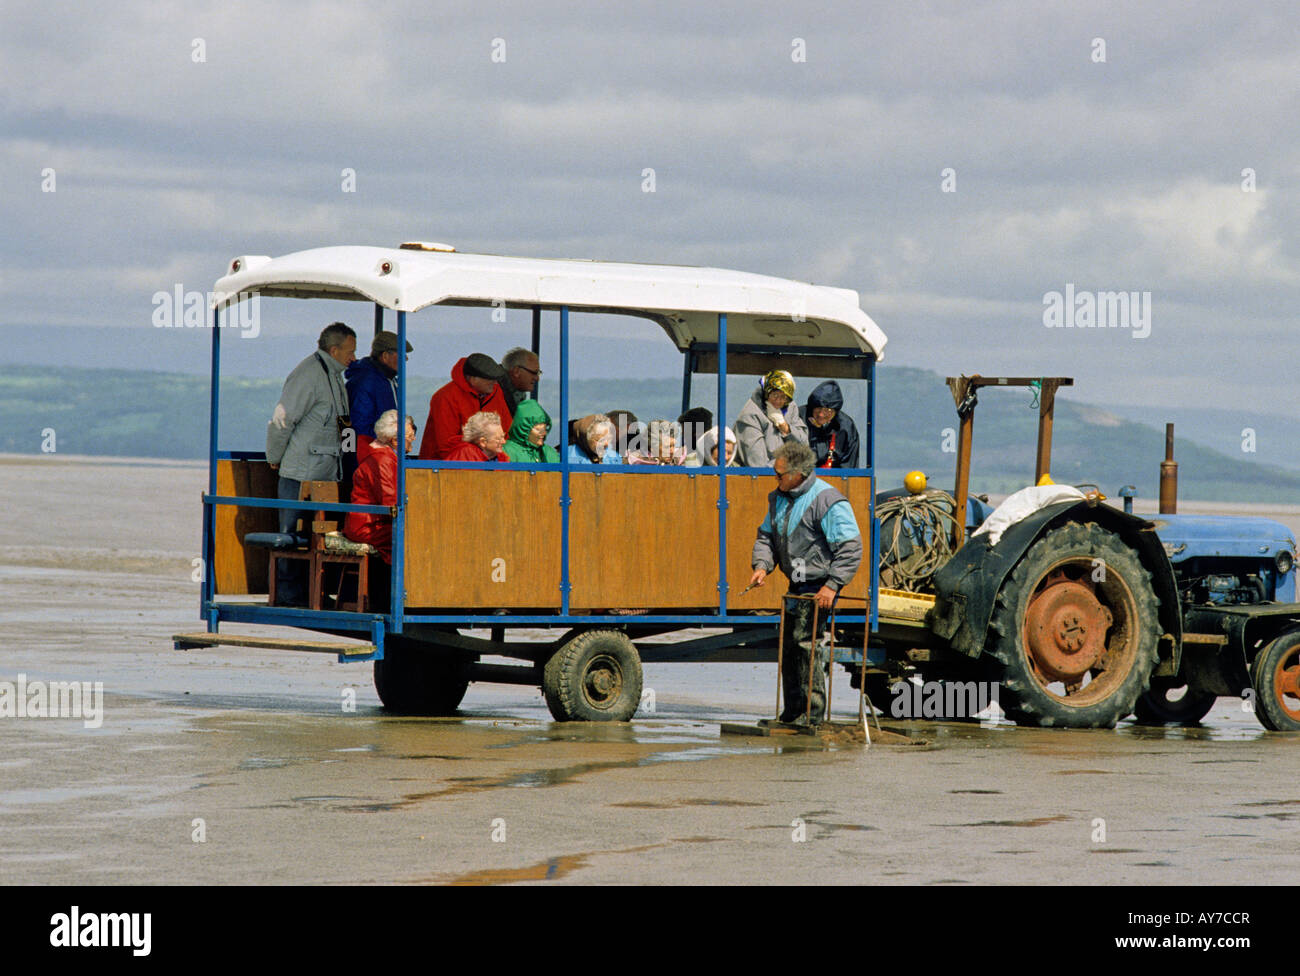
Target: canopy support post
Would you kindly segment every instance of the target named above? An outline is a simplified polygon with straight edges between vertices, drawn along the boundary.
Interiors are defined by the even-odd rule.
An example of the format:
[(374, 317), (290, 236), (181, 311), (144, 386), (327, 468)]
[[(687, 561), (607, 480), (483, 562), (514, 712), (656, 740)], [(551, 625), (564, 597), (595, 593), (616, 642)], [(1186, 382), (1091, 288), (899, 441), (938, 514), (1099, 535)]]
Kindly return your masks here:
[(569, 309), (567, 305), (560, 308), (560, 421), (562, 430), (560, 459), (561, 463), (561, 581), (561, 614), (567, 617), (570, 613), (570, 530), (569, 511), (571, 503), (570, 491), (569, 436)]
[[(396, 512), (393, 520), (390, 613), (389, 617), (391, 632), (401, 634), (405, 607), (404, 572), (404, 552), (405, 518), (407, 506), (406, 485), (406, 444), (405, 437), (407, 409), (406, 402), (406, 364), (407, 312), (398, 310), (397, 315), (398, 384), (397, 395), (398, 425), (399, 432), (397, 450), (397, 500)], [(376, 305), (376, 321), (381, 321), (382, 310)]]
[(727, 615), (728, 598), (727, 567), (727, 533), (726, 516), (728, 507), (726, 473), (727, 458), (725, 436), (727, 372), (727, 314), (718, 313), (718, 372), (716, 428), (718, 432), (717, 446), (719, 473), (718, 519), (719, 573), (717, 586), (719, 595), (719, 614)]

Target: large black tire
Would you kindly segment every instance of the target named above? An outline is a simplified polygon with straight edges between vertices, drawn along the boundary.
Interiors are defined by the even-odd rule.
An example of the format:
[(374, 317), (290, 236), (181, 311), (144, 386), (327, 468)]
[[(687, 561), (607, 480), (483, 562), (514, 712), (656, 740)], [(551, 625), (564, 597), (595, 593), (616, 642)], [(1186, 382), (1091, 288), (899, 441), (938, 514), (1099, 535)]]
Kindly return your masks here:
[(1020, 724), (1072, 728), (1109, 728), (1133, 712), (1136, 701), (1147, 688), (1156, 663), (1159, 635), (1158, 604), (1149, 575), (1134, 552), (1112, 533), (1094, 524), (1072, 523), (1050, 531), (1034, 543), (1002, 584), (992, 618), (986, 652), (991, 655), (1002, 690), (999, 703), (1008, 716)]
[(598, 721), (615, 722), (630, 721), (639, 706), (643, 682), (641, 662), (634, 644), (623, 632), (604, 630), (592, 630), (577, 636), (560, 647), (545, 664), (542, 690), (550, 712), (557, 721)]
[(1291, 732), (1300, 731), (1300, 630), (1292, 630), (1279, 635), (1258, 654), (1252, 664), (1250, 676), (1255, 693), (1255, 712), (1261, 723), (1269, 730)]
[(374, 683), (381, 702), (388, 711), (404, 715), (443, 716), (455, 713), (467, 690), (469, 682), (464, 676), (461, 659), (445, 649), (395, 637), (389, 637), (385, 642), (385, 657), (374, 662)]
[(1149, 690), (1143, 693), (1136, 703), (1134, 711), (1138, 724), (1156, 726), (1170, 725), (1187, 726), (1195, 725), (1207, 715), (1217, 700), (1217, 696), (1213, 693), (1200, 691), (1189, 686), (1181, 678), (1152, 678)]

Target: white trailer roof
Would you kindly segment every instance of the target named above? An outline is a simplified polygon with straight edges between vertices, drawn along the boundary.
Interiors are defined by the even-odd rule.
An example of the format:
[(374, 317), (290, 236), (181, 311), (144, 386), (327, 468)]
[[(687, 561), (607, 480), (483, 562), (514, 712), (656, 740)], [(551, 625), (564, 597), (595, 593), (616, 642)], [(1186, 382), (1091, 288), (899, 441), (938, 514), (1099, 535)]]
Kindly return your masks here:
[(717, 313), (728, 315), (728, 342), (811, 348), (856, 348), (882, 356), (887, 337), (860, 308), (856, 291), (722, 269), (577, 260), (557, 260), (363, 246), (335, 246), (297, 252), (280, 257), (244, 256), (234, 259), (214, 288), (214, 307), (235, 303), (255, 292), (264, 296), (367, 300), (397, 311), (414, 312), (432, 305), (531, 307), (558, 308), (643, 316), (658, 322), (683, 351), (692, 341), (717, 342)]

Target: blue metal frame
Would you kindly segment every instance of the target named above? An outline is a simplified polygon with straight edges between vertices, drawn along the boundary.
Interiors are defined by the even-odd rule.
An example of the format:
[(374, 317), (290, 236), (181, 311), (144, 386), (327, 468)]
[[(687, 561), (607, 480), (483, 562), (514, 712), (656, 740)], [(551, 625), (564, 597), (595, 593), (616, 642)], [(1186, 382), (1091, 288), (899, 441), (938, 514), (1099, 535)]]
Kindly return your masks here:
[[(574, 615), (570, 613), (570, 541), (571, 477), (575, 470), (569, 461), (570, 339), (570, 309), (559, 307), (561, 453), (559, 462), (528, 465), (528, 469), (561, 473), (561, 558), (559, 614), (406, 614), (404, 581), (408, 469), (500, 470), (499, 462), (408, 461), (404, 451), (398, 451), (397, 504), (393, 510), (386, 506), (312, 502), (314, 509), (332, 512), (393, 513), (392, 605), (388, 614), (364, 614), (217, 602), (213, 569), (216, 505), (280, 509), (284, 500), (217, 495), (216, 478), (218, 460), (264, 460), (264, 451), (219, 451), (220, 311), (213, 310), (212, 371), (208, 492), (203, 496), (204, 512), (202, 611), (210, 632), (216, 632), (221, 620), (302, 626), (316, 629), (369, 631), (377, 652), (372, 657), (382, 658), (385, 633), (402, 633), (404, 624), (456, 624), (467, 627), (536, 626), (659, 624), (776, 626), (776, 614), (732, 614), (728, 609), (727, 547), (728, 476), (770, 476), (770, 468), (725, 467), (725, 455), (720, 465), (692, 468), (607, 464), (580, 469), (597, 475), (635, 473), (639, 476), (718, 476), (718, 601), (716, 614)], [(861, 361), (869, 388), (865, 429), (865, 468), (834, 470), (837, 477), (873, 477), (875, 457), (875, 356), (857, 349), (820, 349), (806, 353), (785, 347), (727, 343), (727, 314), (719, 313), (717, 343), (694, 343), (684, 352), (683, 411), (689, 408), (691, 381), (700, 352), (717, 352), (718, 374), (716, 424), (725, 430), (729, 351), (850, 356)], [(878, 630), (879, 535), (873, 490), (869, 507), (872, 540), (869, 627)], [(398, 413), (403, 419), (407, 413), (406, 356), (398, 358)], [(404, 351), (407, 338), (407, 312), (397, 311), (398, 349)], [(541, 308), (533, 307), (532, 348), (537, 351), (540, 345)], [(838, 621), (851, 624), (868, 622), (864, 615), (837, 614)], [(383, 306), (375, 305), (375, 329), (383, 328)], [(340, 661), (371, 659), (339, 656)]]

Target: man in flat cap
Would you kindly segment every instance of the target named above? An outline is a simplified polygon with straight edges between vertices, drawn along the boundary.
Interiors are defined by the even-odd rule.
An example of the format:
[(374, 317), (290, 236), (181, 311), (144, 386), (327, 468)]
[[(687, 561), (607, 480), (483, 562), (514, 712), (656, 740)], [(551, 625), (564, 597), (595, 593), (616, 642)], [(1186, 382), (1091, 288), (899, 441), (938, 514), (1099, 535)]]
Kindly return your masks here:
[[(374, 437), (374, 423), (385, 411), (397, 409), (398, 336), (391, 331), (379, 331), (372, 341), (370, 355), (351, 364), (345, 373), (352, 425), (356, 436), (356, 464), (360, 464), (370, 454), (370, 444)], [(405, 346), (407, 355), (413, 351), (413, 347), (408, 341)]]
[(451, 381), (432, 395), (419, 455), (421, 459), (443, 460), (463, 442), (462, 430), (469, 418), (479, 412), (494, 412), (501, 420), (503, 429), (509, 430), (514, 415), (499, 384), (505, 377), (498, 362), (483, 353), (474, 353), (457, 361), (451, 373)]

